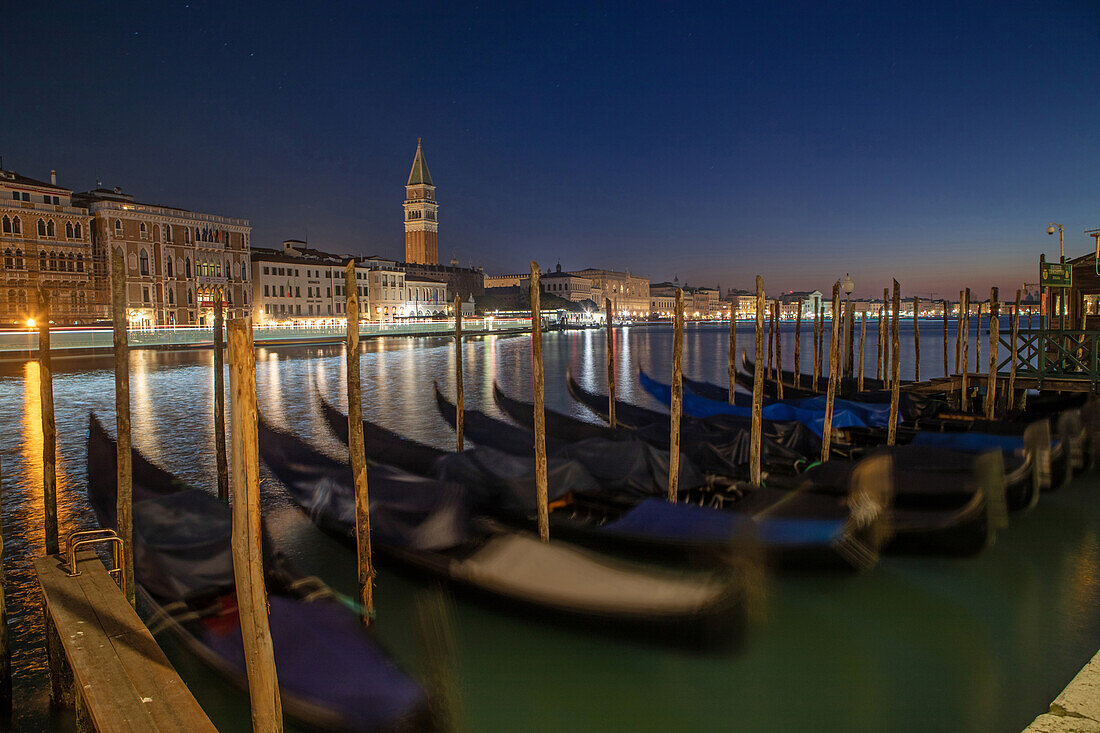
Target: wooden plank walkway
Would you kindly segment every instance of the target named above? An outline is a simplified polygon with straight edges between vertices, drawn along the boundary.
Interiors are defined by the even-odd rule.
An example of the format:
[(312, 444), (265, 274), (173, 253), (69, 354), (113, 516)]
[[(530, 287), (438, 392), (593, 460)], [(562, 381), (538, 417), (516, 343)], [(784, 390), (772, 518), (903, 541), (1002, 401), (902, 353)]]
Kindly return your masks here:
[(36, 558), (35, 566), (46, 609), (56, 628), (74, 679), (74, 697), (80, 713), (100, 732), (153, 731), (217, 731), (178, 675), (148, 630), (93, 552), (78, 553), (81, 576), (69, 577), (62, 558), (56, 555)]
[[(958, 391), (961, 386), (961, 378), (958, 374), (947, 377), (940, 377), (916, 383), (902, 385), (900, 390), (917, 393), (940, 393), (946, 391)], [(1068, 378), (1044, 377), (1042, 387), (1043, 391), (1085, 392), (1089, 393), (1093, 392), (1091, 382), (1086, 378)], [(1017, 390), (1030, 389), (1035, 390), (1039, 389), (1038, 379), (1017, 374), (1015, 385)], [(988, 374), (969, 373), (967, 378), (969, 387), (985, 386), (988, 380)], [(997, 374), (997, 385), (999, 390), (1004, 388), (1008, 380), (1008, 374)]]

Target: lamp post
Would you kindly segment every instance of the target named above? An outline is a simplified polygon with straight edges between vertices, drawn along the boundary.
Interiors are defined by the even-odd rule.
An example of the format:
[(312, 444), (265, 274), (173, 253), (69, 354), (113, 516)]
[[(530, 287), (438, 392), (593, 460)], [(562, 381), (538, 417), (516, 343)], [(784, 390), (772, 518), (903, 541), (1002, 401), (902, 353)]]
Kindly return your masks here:
[[(1059, 236), (1060, 264), (1064, 264), (1065, 260), (1064, 253), (1064, 238), (1063, 225), (1051, 222), (1046, 229), (1048, 235), (1053, 235), (1057, 229)], [(1065, 296), (1064, 289), (1060, 289), (1058, 298), (1060, 319), (1060, 330), (1064, 331), (1065, 323)], [(1050, 288), (1047, 289), (1049, 294)]]
[(850, 277), (850, 273), (846, 273), (842, 286), (846, 298), (845, 313), (845, 336), (847, 344), (844, 367), (845, 372), (845, 376), (851, 377), (853, 372), (853, 363), (854, 341), (855, 334), (854, 329), (854, 320), (850, 297), (854, 289), (854, 284)]

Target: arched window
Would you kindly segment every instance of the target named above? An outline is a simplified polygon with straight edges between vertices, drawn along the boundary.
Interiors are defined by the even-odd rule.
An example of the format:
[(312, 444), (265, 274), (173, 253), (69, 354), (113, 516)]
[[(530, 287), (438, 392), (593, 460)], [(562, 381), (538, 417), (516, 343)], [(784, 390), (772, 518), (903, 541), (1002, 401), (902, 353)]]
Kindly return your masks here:
[(192, 273), (191, 262), (189, 257), (185, 259), (185, 277), (190, 278)]
[(170, 305), (174, 305), (174, 290), (171, 288), (167, 288), (167, 303)]
[(76, 256), (76, 271), (82, 273), (84, 272), (84, 263), (83, 256), (80, 252)]
[(15, 267), (18, 269), (25, 269), (25, 265), (23, 253), (22, 249), (16, 249), (15, 254)]
[(38, 235), (43, 237), (46, 236), (46, 225), (44, 219), (38, 219), (37, 224), (37, 229)]
[(224, 276), (228, 279), (231, 275), (231, 265), (229, 260), (226, 260), (225, 265)]
[(74, 224), (74, 230), (75, 238), (82, 239), (82, 224), (78, 222)]
[(246, 290), (243, 294), (243, 304), (246, 305), (248, 304), (248, 294)]
[(68, 272), (75, 272), (75, 266), (74, 255), (70, 252), (66, 257), (66, 268)]
[(232, 292), (227, 290), (226, 293), (226, 301), (229, 306), (232, 306), (233, 304)]
[(123, 227), (122, 223), (120, 219), (116, 219), (114, 222), (114, 229), (117, 236), (122, 234)]
[(74, 232), (73, 228), (72, 223), (67, 221), (66, 224), (66, 237), (70, 239), (74, 238)]
[(198, 227), (195, 227), (194, 232), (194, 237), (196, 242), (201, 241), (201, 233)]
[(164, 225), (164, 235), (165, 233), (164, 240), (166, 242), (172, 242), (172, 229), (171, 225)]
[(12, 221), (12, 232), (16, 234), (21, 234), (22, 231), (21, 226), (21, 219), (18, 217), (14, 217)]
[(149, 260), (148, 255), (145, 249), (141, 249), (139, 256), (139, 273), (142, 275), (149, 275)]
[(184, 227), (184, 243), (191, 243), (191, 231), (189, 227)]
[(2, 229), (3, 233), (12, 233), (12, 222), (10, 218), (5, 215), (2, 219)]
[(193, 297), (192, 290), (188, 287), (187, 294), (187, 303), (189, 306), (192, 305), (193, 301)]
[(40, 272), (47, 270), (47, 254), (43, 251), (39, 251), (39, 268)]
[(165, 267), (165, 273), (167, 277), (173, 277), (173, 263), (171, 255), (166, 258)]
[(146, 224), (143, 220), (142, 222), (139, 222), (139, 232), (143, 235), (147, 233), (147, 228)]
[(46, 230), (47, 236), (52, 237), (56, 236), (55, 222), (52, 219), (47, 222), (46, 226)]
[(4, 251), (4, 266), (8, 269), (12, 269), (14, 265), (14, 260), (12, 256), (12, 252), (9, 248)]

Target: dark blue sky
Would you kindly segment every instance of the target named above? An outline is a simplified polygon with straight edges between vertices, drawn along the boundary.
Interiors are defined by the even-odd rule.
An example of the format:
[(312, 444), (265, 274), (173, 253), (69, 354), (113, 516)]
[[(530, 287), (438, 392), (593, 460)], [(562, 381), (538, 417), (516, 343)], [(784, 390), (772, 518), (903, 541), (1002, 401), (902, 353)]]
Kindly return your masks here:
[(754, 273), (764, 274), (769, 289), (822, 288), (850, 270), (860, 295), (873, 295), (897, 275), (906, 293), (950, 295), (964, 283), (980, 290), (1035, 280), (1039, 251), (1057, 254), (1057, 241), (1043, 232), (1049, 220), (1066, 225), (1068, 253), (1081, 254), (1094, 244), (1081, 230), (1100, 226), (1100, 5), (1094, 2), (792, 3), (772, 1), (757, 3), (403, 4), (248, 3), (14, 3), (5, 7), (0, 149), (6, 167), (40, 178), (56, 167), (62, 184), (83, 191), (100, 179), (148, 201), (252, 219), (257, 246), (305, 236), (320, 249), (403, 256), (401, 200), (417, 137), (422, 136), (441, 205), (440, 254), (496, 272), (524, 270), (533, 257), (545, 266), (627, 268), (651, 278), (750, 287)]

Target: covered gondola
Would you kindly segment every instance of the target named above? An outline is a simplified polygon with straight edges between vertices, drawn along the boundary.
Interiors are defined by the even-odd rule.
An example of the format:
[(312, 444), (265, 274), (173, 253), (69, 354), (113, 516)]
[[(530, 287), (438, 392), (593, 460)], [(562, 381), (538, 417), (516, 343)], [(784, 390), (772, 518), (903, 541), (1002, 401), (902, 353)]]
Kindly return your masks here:
[[(466, 487), (375, 464), (368, 468), (372, 547), (380, 557), (413, 572), (448, 583), (454, 588), (489, 602), (620, 631), (702, 643), (735, 642), (741, 638), (746, 617), (744, 576), (729, 566), (718, 572), (672, 574), (652, 568), (623, 564), (555, 539), (543, 543), (537, 536), (473, 513), (474, 499)], [(321, 529), (354, 546), (355, 508), (350, 469), (289, 434), (260, 423), (260, 455), (297, 504)]]
[[(431, 728), (426, 694), (417, 683), (407, 676), (339, 598), (316, 578), (301, 576), (265, 542), (265, 573), (269, 605), (268, 613), (283, 709), (290, 716), (314, 728), (345, 731), (404, 731)], [(230, 541), (231, 519), (229, 507), (207, 492), (190, 487), (134, 451), (132, 459), (134, 572), (141, 610), (171, 631), (197, 657), (242, 689), (247, 689), (242, 633), (238, 616)], [(92, 415), (88, 439), (88, 497), (102, 528), (116, 528), (116, 444)]]

